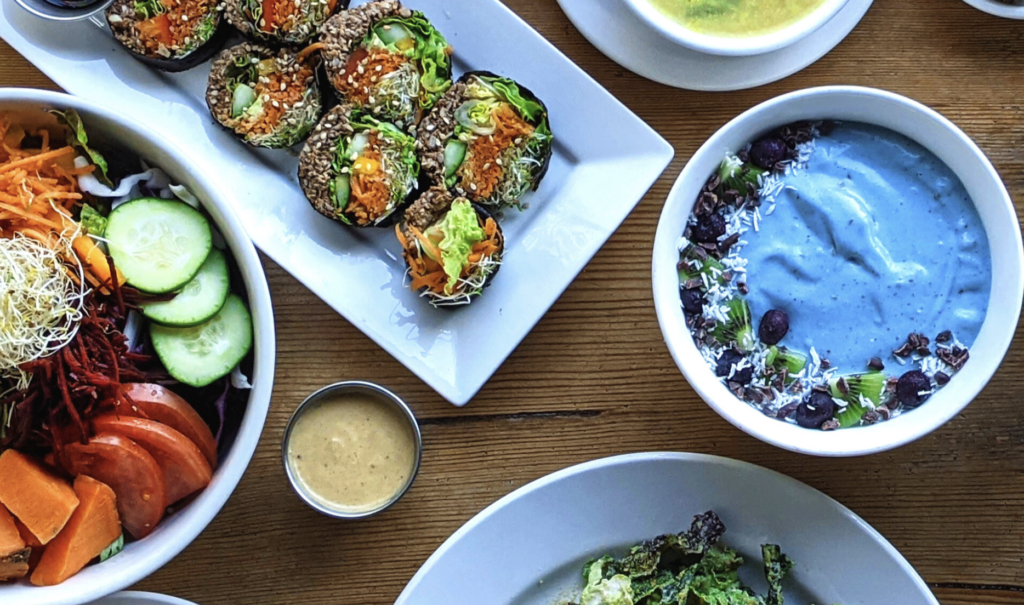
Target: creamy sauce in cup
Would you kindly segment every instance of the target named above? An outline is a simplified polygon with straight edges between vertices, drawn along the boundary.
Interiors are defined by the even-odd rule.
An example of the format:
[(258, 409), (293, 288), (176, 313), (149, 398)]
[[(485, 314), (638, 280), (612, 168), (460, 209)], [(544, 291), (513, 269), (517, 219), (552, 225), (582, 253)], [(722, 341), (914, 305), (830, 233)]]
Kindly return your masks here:
[(415, 468), (417, 454), (416, 440), (408, 418), (402, 411), (388, 401), (371, 393), (349, 392), (328, 396), (296, 418), (288, 442), (288, 461), (299, 483), (311, 497), (325, 507), (344, 513), (359, 513), (371, 511), (385, 505), (403, 490)]

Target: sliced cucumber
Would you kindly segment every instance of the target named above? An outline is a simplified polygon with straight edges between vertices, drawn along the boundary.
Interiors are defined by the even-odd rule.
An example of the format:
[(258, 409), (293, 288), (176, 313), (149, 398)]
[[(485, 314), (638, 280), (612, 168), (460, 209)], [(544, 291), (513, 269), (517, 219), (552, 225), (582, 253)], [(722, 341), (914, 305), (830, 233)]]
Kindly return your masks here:
[(153, 324), (150, 329), (152, 344), (159, 358), (169, 373), (180, 382), (196, 387), (203, 387), (230, 373), (252, 348), (253, 334), (251, 317), (245, 304), (237, 294), (230, 294), (221, 309), (207, 322), (191, 327), (172, 327)]
[(460, 141), (453, 139), (448, 142), (445, 148), (444, 160), (445, 166), (445, 174), (446, 178), (453, 176), (463, 163), (467, 152), (467, 145)]
[(252, 88), (245, 84), (238, 84), (235, 89), (232, 96), (232, 118), (240, 117), (256, 100), (256, 93)]
[(166, 302), (146, 303), (141, 305), (141, 310), (144, 316), (153, 321), (164, 325), (181, 327), (192, 326), (202, 323), (214, 316), (222, 307), (228, 296), (230, 284), (228, 264), (223, 253), (213, 248), (197, 274), (172, 300)]
[(337, 209), (343, 212), (348, 205), (351, 192), (350, 187), (350, 175), (346, 174), (337, 176), (334, 183), (335, 187), (334, 201)]
[(109, 216), (105, 235), (114, 264), (124, 275), (129, 284), (143, 291), (153, 293), (165, 293), (177, 290), (190, 281), (197, 273), (212, 249), (212, 232), (208, 222), (201, 212), (180, 201), (155, 198), (142, 198), (119, 205)]

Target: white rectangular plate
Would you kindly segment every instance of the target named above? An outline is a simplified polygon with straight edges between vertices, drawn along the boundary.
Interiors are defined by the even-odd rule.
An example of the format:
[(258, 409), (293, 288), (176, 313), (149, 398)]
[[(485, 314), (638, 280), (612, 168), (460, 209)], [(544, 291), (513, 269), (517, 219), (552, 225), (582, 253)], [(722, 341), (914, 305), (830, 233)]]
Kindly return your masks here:
[(111, 107), (142, 122), (185, 150), (217, 180), (259, 248), (452, 403), (464, 406), (478, 391), (608, 239), (668, 165), (675, 153), (668, 143), (498, 0), (409, 0), (408, 6), (425, 13), (454, 46), (456, 78), (464, 71), (485, 69), (516, 79), (547, 103), (556, 143), (550, 170), (538, 191), (525, 197), (530, 206), (525, 212), (506, 211), (503, 226), (508, 244), (502, 270), (484, 295), (468, 307), (436, 311), (405, 286), (400, 247), (390, 229), (351, 231), (317, 214), (306, 201), (296, 180), (298, 150), (256, 151), (237, 141), (212, 120), (204, 101), (208, 64), (181, 74), (166, 74), (150, 69), (130, 57), (103, 28), (89, 21), (68, 24), (48, 22), (30, 15), (11, 0), (0, 0), (0, 36), (68, 92)]

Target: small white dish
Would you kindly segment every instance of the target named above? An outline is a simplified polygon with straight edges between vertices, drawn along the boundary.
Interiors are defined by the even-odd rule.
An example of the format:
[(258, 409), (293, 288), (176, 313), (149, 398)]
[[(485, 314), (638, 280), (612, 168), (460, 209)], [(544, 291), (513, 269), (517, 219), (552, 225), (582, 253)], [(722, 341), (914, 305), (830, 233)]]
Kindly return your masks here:
[[(669, 194), (657, 229), (653, 259), (653, 289), (658, 318), (668, 349), (690, 384), (710, 406), (732, 424), (759, 439), (794, 452), (832, 457), (865, 455), (893, 449), (927, 435), (955, 417), (980, 393), (999, 367), (1013, 339), (1024, 296), (1024, 247), (1014, 205), (998, 173), (978, 146), (952, 122), (922, 104), (890, 92), (868, 88), (839, 86), (807, 89), (784, 95), (756, 106), (725, 125), (694, 154)], [(680, 303), (677, 246), (699, 191), (727, 153), (736, 151), (772, 129), (794, 122), (823, 119), (846, 120), (873, 124), (901, 133), (933, 152), (957, 174), (977, 207), (989, 240), (992, 259), (992, 288), (986, 317), (963, 370), (919, 408), (877, 425), (825, 432), (807, 429), (766, 416), (731, 393), (713, 372), (699, 352), (687, 328)]]
[(197, 605), (191, 602), (171, 596), (156, 593), (132, 591), (126, 591), (117, 593), (96, 601), (89, 605)]
[(99, 0), (92, 4), (82, 7), (68, 7), (55, 5), (47, 0), (15, 0), (17, 4), (30, 13), (41, 18), (57, 22), (68, 22), (84, 20), (105, 10), (113, 0)]
[[(719, 515), (727, 528), (722, 541), (747, 559), (740, 576), (757, 587), (761, 544), (776, 543), (795, 561), (795, 569), (784, 584), (787, 605), (814, 603), (939, 605), (922, 579), (890, 543), (858, 516), (823, 493), (784, 475), (748, 463), (707, 455), (679, 453), (643, 453), (603, 459), (568, 468), (531, 483), (502, 498), (468, 521), (435, 551), (404, 589), (394, 605), (468, 604), (481, 605), (532, 605), (564, 602), (580, 595), (583, 564), (610, 551), (622, 555), (633, 545), (660, 535), (688, 530), (693, 516), (711, 510)], [(842, 559), (842, 569), (857, 571), (837, 574), (835, 562)]]
[(113, 144), (162, 169), (176, 182), (185, 185), (200, 201), (223, 235), (238, 266), (247, 292), (253, 320), (255, 363), (251, 379), (253, 386), (241, 424), (231, 448), (222, 452), (212, 481), (192, 502), (161, 522), (154, 532), (144, 539), (129, 543), (121, 553), (102, 563), (90, 565), (61, 584), (49, 587), (31, 586), (26, 579), (14, 584), (0, 584), (0, 602), (4, 605), (76, 605), (89, 602), (134, 584), (156, 571), (184, 550), (206, 527), (219, 512), (239, 482), (254, 453), (268, 413), (273, 382), (276, 351), (273, 313), (268, 284), (257, 252), (222, 190), (213, 184), (191, 155), (170, 143), (154, 131), (99, 104), (68, 95), (39, 90), (0, 88), (0, 112), (43, 112), (49, 109), (75, 109), (81, 116), (92, 146), (103, 151)]
[(986, 13), (1003, 18), (1018, 20), (1024, 20), (1024, 5), (1019, 4), (1017, 5), (1009, 4), (995, 0), (963, 0), (968, 4)]
[(798, 21), (777, 31), (762, 35), (747, 37), (729, 37), (709, 35), (696, 32), (682, 25), (664, 14), (647, 0), (623, 0), (636, 16), (650, 27), (669, 40), (693, 50), (708, 54), (728, 56), (749, 56), (769, 53), (789, 46), (805, 38), (831, 20), (846, 4), (849, 0), (826, 0), (809, 14)]
[(143, 66), (118, 45), (106, 29), (87, 22), (66, 24), (57, 37), (52, 23), (34, 18), (7, 0), (0, 3), (0, 36), (64, 89), (145, 122), (171, 142), (188, 149), (194, 161), (216, 175), (255, 243), (280, 265), (453, 404), (467, 403), (542, 317), (637, 204), (671, 161), (675, 151), (664, 139), (498, 0), (475, 0), (470, 9), (464, 0), (419, 0), (409, 4), (424, 12), (453, 45), (456, 77), (465, 71), (485, 69), (516, 79), (547, 103), (556, 142), (550, 169), (539, 190), (525, 197), (531, 208), (523, 212), (507, 211), (502, 225), (508, 244), (502, 269), (485, 294), (466, 308), (436, 310), (405, 285), (405, 265), (393, 229), (349, 230), (315, 212), (297, 184), (297, 150), (254, 150), (242, 144), (213, 121), (204, 102), (209, 68), (205, 64), (180, 74), (165, 74)]
[(753, 88), (783, 79), (811, 65), (838, 45), (857, 25), (869, 9), (873, 0), (850, 0), (831, 20), (816, 31), (790, 46), (765, 54), (741, 57), (717, 56), (691, 50), (658, 35), (652, 35), (651, 29), (627, 8), (624, 0), (557, 0), (570, 20), (586, 39), (612, 60), (629, 70), (653, 81), (679, 88), (703, 91), (729, 91)]

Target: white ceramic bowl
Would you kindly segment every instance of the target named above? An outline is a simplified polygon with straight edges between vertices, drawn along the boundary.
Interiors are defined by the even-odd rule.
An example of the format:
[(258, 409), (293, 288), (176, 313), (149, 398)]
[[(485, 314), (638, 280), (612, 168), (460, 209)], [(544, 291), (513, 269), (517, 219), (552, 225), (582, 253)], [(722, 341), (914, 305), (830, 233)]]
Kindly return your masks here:
[(647, 0), (623, 0), (628, 7), (646, 24), (667, 39), (690, 49), (709, 54), (731, 56), (747, 56), (769, 53), (794, 44), (819, 29), (834, 17), (846, 4), (848, 0), (826, 0), (810, 14), (789, 26), (772, 33), (749, 37), (727, 37), (702, 34), (689, 29), (662, 13)]
[(100, 150), (113, 143), (167, 172), (174, 181), (184, 185), (203, 202), (204, 207), (225, 238), (243, 277), (253, 318), (255, 363), (251, 380), (253, 387), (240, 428), (232, 447), (222, 454), (211, 484), (190, 504), (174, 515), (165, 519), (150, 536), (127, 546), (122, 553), (101, 564), (91, 565), (59, 586), (40, 588), (26, 583), (0, 584), (0, 602), (4, 605), (74, 605), (90, 602), (136, 583), (170, 561), (195, 539), (222, 508), (246, 469), (258, 443), (269, 408), (275, 363), (275, 336), (272, 307), (267, 281), (258, 255), (226, 197), (181, 150), (171, 145), (139, 123), (79, 98), (46, 91), (6, 88), (0, 90), (0, 112), (39, 112), (51, 109), (73, 108), (81, 114), (92, 144)]
[[(822, 87), (794, 92), (768, 101), (745, 112), (724, 126), (693, 155), (670, 193), (658, 225), (653, 254), (653, 289), (659, 323), (672, 356), (693, 388), (714, 409), (735, 426), (764, 441), (795, 452), (824, 456), (854, 456), (880, 452), (903, 445), (930, 433), (957, 415), (976, 397), (997, 370), (1012, 341), (1024, 298), (1024, 249), (1014, 206), (996, 170), (975, 143), (949, 120), (918, 102), (882, 90), (854, 87)], [(899, 132), (928, 148), (956, 172), (976, 204), (990, 242), (993, 278), (988, 312), (965, 367), (947, 385), (916, 410), (876, 425), (828, 432), (810, 430), (766, 416), (731, 393), (702, 358), (686, 326), (681, 306), (676, 266), (679, 256), (677, 246), (699, 191), (727, 153), (733, 152), (777, 127), (798, 121), (820, 119), (848, 120), (874, 124)]]
[(986, 13), (1000, 17), (1019, 20), (1024, 20), (1024, 5), (1017, 5), (1009, 4), (995, 0), (963, 0), (968, 4)]

